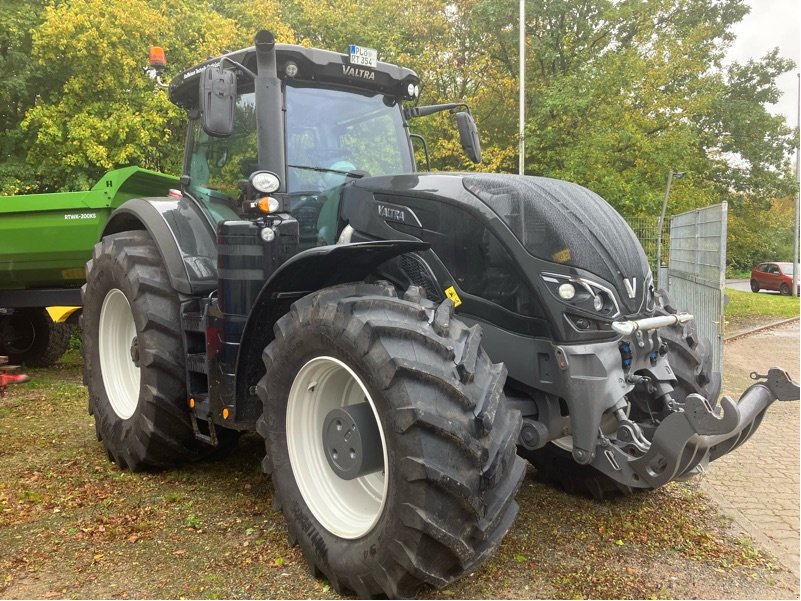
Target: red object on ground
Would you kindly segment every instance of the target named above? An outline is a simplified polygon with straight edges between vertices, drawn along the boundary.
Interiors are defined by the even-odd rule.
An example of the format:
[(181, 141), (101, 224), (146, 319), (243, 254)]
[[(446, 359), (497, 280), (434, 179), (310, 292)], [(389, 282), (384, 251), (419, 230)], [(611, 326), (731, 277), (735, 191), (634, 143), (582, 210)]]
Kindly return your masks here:
[(11, 374), (10, 371), (17, 369), (14, 367), (6, 367), (7, 359), (6, 357), (0, 357), (0, 397), (7, 385), (19, 383), (24, 383), (30, 380), (29, 376), (22, 374)]
[(29, 381), (30, 377), (26, 375), (12, 375), (0, 374), (0, 389), (10, 384), (19, 383), (23, 383)]

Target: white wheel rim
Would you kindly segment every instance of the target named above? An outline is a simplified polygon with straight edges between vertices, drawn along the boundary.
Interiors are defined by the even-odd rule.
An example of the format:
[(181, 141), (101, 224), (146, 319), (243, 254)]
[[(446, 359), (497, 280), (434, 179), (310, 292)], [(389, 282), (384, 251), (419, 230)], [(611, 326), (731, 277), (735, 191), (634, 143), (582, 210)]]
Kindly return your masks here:
[[(311, 360), (302, 367), (295, 378), (289, 394), (286, 417), (286, 436), (291, 467), (301, 495), (315, 518), (332, 534), (345, 539), (356, 539), (368, 533), (378, 521), (386, 503), (388, 484), (386, 473), (388, 460), (385, 436), (375, 405), (363, 382), (346, 364), (332, 357), (323, 356)], [(349, 480), (342, 479), (330, 467), (325, 455), (322, 433), (325, 417), (334, 408), (363, 403), (365, 399), (369, 403), (378, 426), (382, 448), (384, 470)]]
[(105, 390), (113, 410), (123, 420), (131, 417), (137, 408), (140, 388), (140, 369), (134, 362), (131, 355), (131, 347), (137, 332), (129, 302), (123, 292), (115, 288), (108, 292), (102, 304), (99, 321), (99, 351), (101, 374)]

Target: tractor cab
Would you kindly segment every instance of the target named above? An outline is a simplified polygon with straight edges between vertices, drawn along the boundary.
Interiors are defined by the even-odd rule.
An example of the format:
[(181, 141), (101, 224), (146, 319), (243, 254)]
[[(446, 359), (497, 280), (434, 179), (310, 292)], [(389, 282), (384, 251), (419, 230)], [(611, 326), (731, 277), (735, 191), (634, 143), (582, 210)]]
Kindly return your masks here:
[[(377, 60), (377, 51), (352, 44), (347, 54), (274, 43), (269, 32), (260, 32), (253, 47), (225, 54), (179, 74), (169, 86), (170, 99), (190, 113), (183, 182), (187, 193), (201, 202), (214, 224), (230, 219), (259, 217), (265, 213), (289, 213), (299, 222), (299, 249), (336, 242), (336, 221), (340, 190), (345, 183), (366, 177), (408, 174), (417, 170), (407, 119), (420, 115), (421, 108), (404, 109), (404, 102), (415, 102), (419, 96), (419, 79), (413, 71)], [(458, 122), (464, 138), (477, 140), (475, 125), (468, 113), (459, 113)], [(438, 105), (435, 110), (454, 109), (461, 105)]]

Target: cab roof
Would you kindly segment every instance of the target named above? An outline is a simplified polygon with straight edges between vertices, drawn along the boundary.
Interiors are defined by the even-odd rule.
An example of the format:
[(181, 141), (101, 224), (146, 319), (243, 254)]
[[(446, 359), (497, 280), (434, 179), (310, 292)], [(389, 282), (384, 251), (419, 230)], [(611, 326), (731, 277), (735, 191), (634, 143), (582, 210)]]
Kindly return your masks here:
[[(291, 78), (300, 82), (315, 82), (378, 92), (401, 98), (409, 97), (407, 91), (409, 84), (419, 85), (419, 79), (416, 73), (409, 69), (379, 61), (375, 68), (351, 65), (348, 55), (330, 51), (287, 44), (275, 44), (278, 77), (284, 80), (290, 79), (286, 72), (287, 64), (294, 63), (297, 67), (297, 74)], [(169, 98), (175, 104), (183, 108), (190, 109), (196, 106), (199, 86), (198, 80), (201, 73), (206, 66), (219, 62), (222, 56), (209, 58), (209, 59), (177, 75), (169, 85)], [(247, 48), (227, 53), (222, 55), (257, 73), (257, 66), (255, 45)], [(245, 73), (237, 73), (239, 82), (246, 80)]]

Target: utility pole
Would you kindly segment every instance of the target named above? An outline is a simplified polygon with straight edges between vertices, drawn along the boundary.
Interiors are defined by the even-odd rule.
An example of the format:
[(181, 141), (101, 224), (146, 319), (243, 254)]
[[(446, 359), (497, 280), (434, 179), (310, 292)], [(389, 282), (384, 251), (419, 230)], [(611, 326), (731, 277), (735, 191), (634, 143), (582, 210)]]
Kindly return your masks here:
[[(801, 201), (801, 180), (799, 177), (799, 168), (801, 165), (801, 140), (797, 138), (796, 161), (796, 180), (797, 184), (794, 217), (794, 234), (793, 257), (793, 272), (792, 295), (798, 297), (799, 272), (799, 205)], [(797, 103), (798, 107), (797, 120), (797, 126), (801, 131), (801, 73), (797, 73), (798, 82)]]
[(525, 0), (520, 0), (519, 7), (520, 14), (519, 17), (519, 175), (525, 175), (525, 70), (525, 33), (526, 29), (525, 22)]
[(662, 281), (662, 239), (663, 225), (673, 178), (679, 179), (685, 175), (685, 172), (676, 172), (675, 175), (671, 168), (668, 174), (667, 184), (660, 216), (658, 222), (656, 263), (657, 269), (657, 282), (658, 288), (665, 289), (667, 283)]

